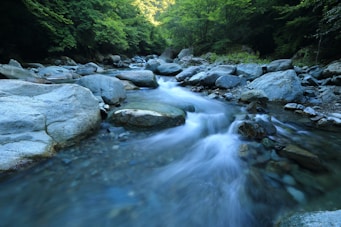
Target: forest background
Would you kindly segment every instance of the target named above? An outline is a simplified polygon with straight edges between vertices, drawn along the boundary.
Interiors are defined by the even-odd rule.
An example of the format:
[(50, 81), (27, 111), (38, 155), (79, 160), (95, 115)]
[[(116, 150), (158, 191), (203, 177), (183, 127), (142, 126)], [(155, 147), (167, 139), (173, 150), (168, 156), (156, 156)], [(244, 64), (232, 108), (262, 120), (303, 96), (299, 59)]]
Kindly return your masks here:
[(196, 56), (209, 52), (222, 55), (237, 51), (246, 51), (263, 58), (289, 58), (296, 56), (317, 63), (341, 58), (341, 2), (337, 0), (67, 0), (2, 0), (0, 4), (0, 59), (1, 63), (11, 58), (31, 60), (36, 60), (51, 56), (57, 56), (66, 55), (72, 57), (79, 56), (89, 59), (98, 54), (117, 54), (130, 56), (135, 55), (160, 54), (165, 48), (170, 47), (176, 52), (184, 48), (192, 47)]

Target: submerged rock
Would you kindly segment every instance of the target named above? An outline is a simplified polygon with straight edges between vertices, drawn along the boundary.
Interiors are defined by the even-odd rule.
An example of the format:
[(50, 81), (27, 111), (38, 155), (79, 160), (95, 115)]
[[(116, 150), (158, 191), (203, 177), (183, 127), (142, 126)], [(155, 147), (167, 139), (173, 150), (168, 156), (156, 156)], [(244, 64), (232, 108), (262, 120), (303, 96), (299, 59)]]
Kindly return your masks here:
[(159, 103), (130, 103), (120, 108), (109, 113), (108, 118), (109, 121), (119, 126), (122, 126), (129, 129), (138, 130), (157, 130), (177, 126), (185, 123), (186, 113), (182, 110), (176, 107), (167, 104)]
[(251, 121), (243, 121), (238, 127), (238, 133), (244, 137), (248, 138), (249, 139), (260, 140), (266, 137), (267, 134), (265, 129), (259, 124), (255, 122)]
[(305, 168), (312, 170), (325, 170), (325, 168), (322, 164), (318, 156), (306, 150), (294, 145), (290, 144), (283, 149), (279, 151), (278, 150), (279, 155), (283, 156), (295, 161)]

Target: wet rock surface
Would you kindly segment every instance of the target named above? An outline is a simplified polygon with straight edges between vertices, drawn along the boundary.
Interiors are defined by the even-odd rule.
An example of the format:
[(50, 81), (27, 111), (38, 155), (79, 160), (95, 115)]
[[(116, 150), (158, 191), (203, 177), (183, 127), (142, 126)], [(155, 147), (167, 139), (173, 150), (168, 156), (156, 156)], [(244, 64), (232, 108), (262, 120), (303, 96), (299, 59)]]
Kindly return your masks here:
[(280, 156), (286, 157), (293, 160), (297, 162), (304, 167), (311, 170), (321, 171), (325, 170), (324, 166), (322, 165), (321, 161), (318, 156), (312, 153), (297, 146), (290, 144), (278, 152)]
[(158, 130), (166, 128), (178, 126), (185, 123), (185, 118), (186, 114), (184, 111), (173, 106), (161, 103), (135, 103), (131, 102), (117, 110), (113, 110), (110, 114), (109, 112), (108, 120), (116, 125), (125, 127), (129, 129), (138, 130)]

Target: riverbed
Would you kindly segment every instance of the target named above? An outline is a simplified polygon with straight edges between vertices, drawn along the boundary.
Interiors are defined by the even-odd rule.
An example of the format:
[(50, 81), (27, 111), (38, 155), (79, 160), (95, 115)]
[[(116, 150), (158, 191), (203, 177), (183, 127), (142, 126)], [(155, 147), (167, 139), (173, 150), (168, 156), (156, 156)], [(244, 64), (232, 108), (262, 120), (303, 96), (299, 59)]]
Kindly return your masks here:
[[(184, 107), (187, 111), (186, 123), (181, 126), (160, 131), (136, 132), (117, 127), (104, 122), (98, 133), (74, 146), (62, 150), (52, 158), (40, 161), (25, 170), (0, 175), (0, 226), (142, 226), (232, 226), (273, 226), (279, 216), (291, 210), (304, 209), (341, 209), (341, 202), (336, 193), (341, 187), (341, 137), (338, 131), (319, 130), (311, 126), (301, 117), (274, 104), (268, 107), (278, 132), (279, 138), (299, 144), (306, 149), (316, 152), (329, 170), (323, 173), (314, 173), (295, 166), (286, 173), (276, 175), (266, 171), (266, 165), (245, 161), (240, 156), (240, 147), (247, 142), (257, 147), (254, 143), (240, 138), (236, 130), (240, 117), (246, 114), (245, 107), (236, 103), (209, 99), (178, 86), (175, 81), (160, 79), (158, 89), (144, 89), (128, 92), (127, 101), (143, 102), (144, 100), (169, 103)], [(263, 159), (271, 160), (282, 159), (272, 152)]]

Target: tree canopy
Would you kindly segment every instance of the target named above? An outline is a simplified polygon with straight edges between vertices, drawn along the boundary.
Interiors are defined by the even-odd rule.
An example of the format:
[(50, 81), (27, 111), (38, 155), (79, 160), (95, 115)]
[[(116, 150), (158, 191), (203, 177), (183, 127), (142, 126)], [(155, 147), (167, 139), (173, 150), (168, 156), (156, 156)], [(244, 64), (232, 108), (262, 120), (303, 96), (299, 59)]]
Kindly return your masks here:
[(17, 1), (7, 0), (2, 0), (0, 4), (0, 11), (2, 19), (0, 23), (2, 30), (0, 34), (0, 58), (19, 55), (26, 57), (40, 57), (53, 54), (79, 54), (89, 57), (97, 53), (140, 54), (159, 53), (169, 45), (178, 50), (192, 46), (198, 55), (209, 51), (222, 55), (243, 45), (251, 48), (262, 55), (272, 55), (278, 57), (291, 57), (302, 48), (309, 48), (317, 58), (335, 58), (340, 57), (341, 25), (341, 3), (337, 0), (67, 0), (21, 0)]
[(212, 51), (220, 53), (225, 53), (232, 49), (237, 44), (250, 46), (254, 50), (259, 52), (264, 55), (269, 54), (274, 54), (280, 57), (292, 57), (294, 53), (304, 47), (313, 46), (316, 52), (319, 52), (326, 57), (340, 57), (340, 53), (335, 51), (340, 49), (341, 29), (341, 3), (336, 0), (292, 0), (288, 1), (280, 0), (200, 0), (196, 1), (190, 0), (178, 0), (161, 15), (162, 26), (172, 41), (174, 46), (178, 48), (189, 46), (194, 46), (200, 54), (200, 52)]
[[(89, 56), (93, 55), (97, 52), (106, 53), (139, 54), (144, 54), (154, 52), (159, 53), (165, 45), (164, 40), (160, 33), (159, 29), (150, 21), (149, 14), (143, 13), (137, 5), (138, 0), (70, 0), (66, 1), (62, 0), (24, 0), (18, 1), (4, 0), (0, 4), (4, 17), (15, 18), (15, 20), (0, 22), (0, 24), (4, 24), (7, 35), (3, 35), (7, 43), (13, 38), (17, 39), (11, 50), (7, 49), (7, 52), (16, 51), (23, 53), (30, 50), (23, 50), (20, 44), (26, 43), (27, 47), (31, 47), (31, 52), (43, 52), (42, 54), (73, 54), (77, 53)], [(17, 33), (28, 29), (32, 37), (16, 37)], [(36, 36), (41, 38), (39, 44), (34, 41)], [(18, 11), (24, 12), (19, 14)], [(8, 34), (7, 30), (11, 30)]]

